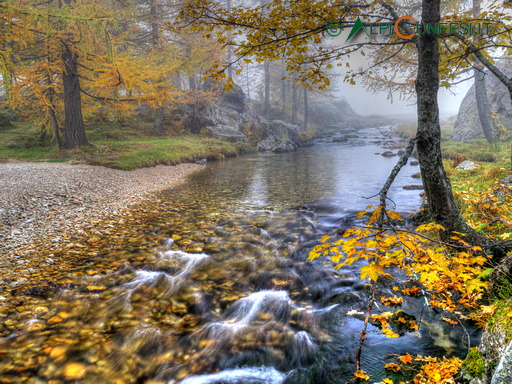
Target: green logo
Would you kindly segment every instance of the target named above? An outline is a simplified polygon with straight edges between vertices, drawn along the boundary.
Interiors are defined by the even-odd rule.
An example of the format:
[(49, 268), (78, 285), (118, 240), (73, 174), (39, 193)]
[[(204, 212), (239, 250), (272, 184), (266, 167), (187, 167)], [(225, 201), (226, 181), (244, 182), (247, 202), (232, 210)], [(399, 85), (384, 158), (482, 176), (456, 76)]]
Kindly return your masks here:
[(329, 22), (325, 27), (325, 29), (328, 35), (332, 37), (336, 37), (340, 35), (342, 33), (343, 29), (340, 22)]
[(368, 36), (369, 36), (367, 31), (364, 25), (360, 19), (359, 17), (358, 17), (347, 39), (345, 40), (347, 41), (360, 31), (361, 29), (364, 30), (365, 34)]

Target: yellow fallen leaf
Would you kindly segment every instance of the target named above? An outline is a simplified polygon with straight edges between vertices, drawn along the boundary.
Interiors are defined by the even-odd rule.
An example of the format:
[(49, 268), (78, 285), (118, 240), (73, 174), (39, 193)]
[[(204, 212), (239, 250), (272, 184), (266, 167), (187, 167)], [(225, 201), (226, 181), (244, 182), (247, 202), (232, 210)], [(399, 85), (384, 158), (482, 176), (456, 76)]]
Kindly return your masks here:
[(370, 376), (366, 374), (367, 373), (363, 370), (359, 370), (354, 373), (354, 375), (355, 377), (363, 380), (369, 380), (370, 378)]
[(64, 376), (68, 379), (73, 380), (80, 379), (84, 377), (86, 372), (86, 367), (84, 364), (80, 363), (68, 363), (64, 368)]

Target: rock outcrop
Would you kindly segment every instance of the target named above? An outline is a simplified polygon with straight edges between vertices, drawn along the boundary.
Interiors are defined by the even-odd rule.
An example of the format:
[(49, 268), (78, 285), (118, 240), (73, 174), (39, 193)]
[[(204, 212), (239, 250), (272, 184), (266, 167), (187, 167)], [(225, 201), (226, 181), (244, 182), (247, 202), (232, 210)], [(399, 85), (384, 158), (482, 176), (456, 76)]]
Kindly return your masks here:
[(233, 90), (223, 92), (217, 102), (196, 103), (185, 108), (184, 128), (193, 133), (208, 131), (212, 136), (233, 142), (245, 142), (249, 141), (257, 145), (259, 151), (287, 152), (296, 150), (298, 147), (309, 144), (312, 140), (312, 135), (298, 125), (288, 123), (278, 120), (267, 120), (255, 113), (248, 105), (244, 92), (239, 86), (235, 86)]
[[(474, 139), (485, 137), (483, 131), (479, 118), (476, 104), (475, 89), (474, 84), (464, 98), (461, 104), (457, 118), (452, 133), (452, 140), (467, 142)], [(488, 96), (490, 110), (495, 113), (500, 123), (510, 130), (512, 129), (512, 102), (508, 90), (493, 74), (486, 72), (485, 80)], [(506, 62), (502, 60), (498, 64), (499, 68), (509, 76), (512, 76), (512, 62), (507, 60)]]
[(184, 112), (186, 116), (183, 123), (184, 128), (193, 133), (199, 133), (208, 130), (212, 136), (228, 140), (233, 142), (240, 141), (249, 141), (244, 131), (248, 129), (263, 129), (265, 123), (264, 119), (252, 111), (248, 106), (244, 92), (238, 85), (232, 91), (223, 91), (217, 102), (198, 102), (186, 107)]

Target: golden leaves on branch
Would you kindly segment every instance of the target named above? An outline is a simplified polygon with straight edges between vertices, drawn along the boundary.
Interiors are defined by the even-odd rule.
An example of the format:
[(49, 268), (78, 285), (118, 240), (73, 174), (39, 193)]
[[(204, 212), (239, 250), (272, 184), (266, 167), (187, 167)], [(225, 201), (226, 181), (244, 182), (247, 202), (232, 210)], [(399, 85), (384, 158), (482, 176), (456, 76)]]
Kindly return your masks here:
[[(474, 308), (488, 284), (480, 278), (486, 258), (478, 254), (480, 247), (468, 247), (462, 251), (447, 250), (434, 241), (437, 232), (444, 229), (441, 225), (434, 223), (422, 224), (413, 231), (398, 229), (391, 231), (382, 230), (377, 224), (384, 208), (380, 206), (372, 211), (363, 211), (357, 214), (357, 218), (368, 217), (366, 226), (348, 228), (339, 239), (333, 238), (328, 235), (323, 236), (320, 243), (309, 253), (309, 260), (313, 260), (321, 256), (330, 256), (337, 269), (363, 260), (368, 263), (360, 268), (361, 279), (370, 278), (373, 282), (388, 274), (387, 269), (392, 267), (402, 269), (429, 293), (430, 304), (453, 312), (458, 306)], [(420, 286), (402, 288), (403, 295), (417, 296), (423, 291)], [(385, 214), (386, 220), (400, 220), (400, 214), (386, 209)], [(463, 246), (466, 244), (460, 235), (455, 235), (453, 241)], [(400, 301), (397, 297), (394, 301), (389, 299), (383, 303), (389, 305), (398, 305)], [(452, 291), (459, 291), (460, 297), (454, 301)]]

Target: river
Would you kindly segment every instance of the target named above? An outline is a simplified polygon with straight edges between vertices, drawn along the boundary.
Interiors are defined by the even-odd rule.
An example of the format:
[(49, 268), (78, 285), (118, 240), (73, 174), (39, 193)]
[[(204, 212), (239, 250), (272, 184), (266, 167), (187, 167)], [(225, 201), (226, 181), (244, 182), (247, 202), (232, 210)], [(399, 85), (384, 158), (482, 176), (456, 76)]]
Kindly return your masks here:
[[(324, 233), (353, 225), (356, 212), (378, 202), (375, 196), (398, 159), (381, 156), (386, 128), (368, 128), (357, 132), (357, 136), (343, 143), (321, 143), (286, 154), (256, 154), (209, 164), (204, 169), (192, 175), (185, 185), (159, 193), (159, 200), (123, 224), (125, 230), (120, 235), (114, 232), (94, 257), (84, 257), (83, 262), (62, 279), (58, 293), (49, 297), (34, 297), (23, 303), (23, 308), (6, 316), (0, 341), (0, 382), (21, 382), (29, 377), (32, 383), (61, 382), (104, 383), (257, 384), (311, 384), (344, 383), (352, 380), (367, 294), (367, 284), (359, 279), (358, 264), (335, 271), (327, 258), (307, 262), (308, 252)], [(363, 350), (362, 367), (377, 381), (387, 376), (382, 363), (392, 361), (392, 354), (452, 355), (463, 356), (468, 349), (463, 330), (444, 323), (423, 304), (422, 298), (408, 298), (401, 309), (417, 317), (421, 329), (396, 339), (387, 338), (372, 325)], [(419, 208), (419, 190), (403, 190), (403, 184), (420, 184), (410, 176), (420, 169), (409, 164), (402, 169), (389, 193), (398, 210), (406, 216)], [(392, 287), (381, 286), (383, 294), (393, 295)]]

